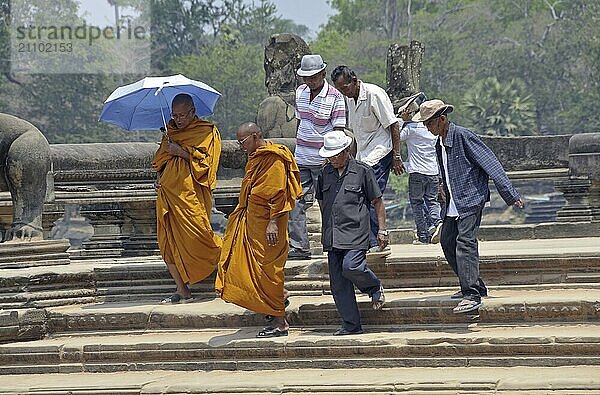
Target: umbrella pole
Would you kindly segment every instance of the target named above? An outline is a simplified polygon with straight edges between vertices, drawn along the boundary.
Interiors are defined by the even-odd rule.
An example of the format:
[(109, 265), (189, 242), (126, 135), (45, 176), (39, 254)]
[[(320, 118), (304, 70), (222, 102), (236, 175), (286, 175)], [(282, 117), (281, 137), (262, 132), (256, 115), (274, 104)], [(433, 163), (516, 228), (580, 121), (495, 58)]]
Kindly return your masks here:
[[(163, 122), (164, 127), (163, 134), (165, 138), (166, 138), (168, 142), (172, 142), (171, 141), (167, 133), (167, 126), (162, 105), (160, 106), (161, 112), (161, 114)], [(162, 92), (162, 90), (160, 87), (159, 89), (155, 94), (155, 95), (159, 93), (160, 93), (166, 104), (166, 98)]]

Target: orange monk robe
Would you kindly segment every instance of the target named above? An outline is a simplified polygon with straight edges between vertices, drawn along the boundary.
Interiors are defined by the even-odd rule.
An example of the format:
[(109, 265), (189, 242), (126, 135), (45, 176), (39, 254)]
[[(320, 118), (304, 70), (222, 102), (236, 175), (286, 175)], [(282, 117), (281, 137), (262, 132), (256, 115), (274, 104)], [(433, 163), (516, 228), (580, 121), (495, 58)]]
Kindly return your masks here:
[(172, 120), (167, 127), (167, 134), (172, 141), (178, 143), (190, 156), (189, 160), (168, 153), (168, 140), (164, 137), (151, 165), (154, 171), (162, 172), (160, 180), (161, 187), (157, 190), (157, 233), (160, 250), (164, 260), (175, 264), (184, 282), (190, 284), (198, 282), (209, 276), (215, 269), (220, 257), (222, 241), (213, 231), (210, 224), (210, 217), (212, 205), (212, 191), (216, 186), (216, 176), (221, 150), (221, 139), (215, 124), (196, 118), (186, 128), (178, 130)]
[[(284, 316), (284, 266), (287, 259), (289, 247), (288, 238), (288, 212), (292, 210), (295, 201), (302, 193), (299, 171), (293, 155), (287, 147), (267, 142), (266, 146), (260, 147), (249, 157), (237, 207), (229, 217), (223, 241), (223, 249), (218, 268), (215, 286), (222, 299), (259, 313), (280, 316)], [(278, 217), (278, 243), (274, 246), (268, 246), (266, 239), (266, 230), (269, 220)]]

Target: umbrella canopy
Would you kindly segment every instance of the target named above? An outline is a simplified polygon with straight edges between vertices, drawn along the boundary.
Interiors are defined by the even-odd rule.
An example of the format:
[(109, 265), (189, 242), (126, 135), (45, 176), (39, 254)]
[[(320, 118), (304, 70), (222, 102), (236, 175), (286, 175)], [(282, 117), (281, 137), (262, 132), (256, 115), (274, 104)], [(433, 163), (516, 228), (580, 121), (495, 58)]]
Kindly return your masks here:
[(174, 76), (162, 77), (147, 77), (134, 83), (117, 88), (106, 100), (99, 120), (114, 124), (128, 130), (156, 130), (166, 125), (166, 121), (171, 118), (171, 103), (174, 97), (182, 92), (191, 96), (198, 116), (206, 116), (212, 114), (217, 101), (221, 95), (218, 91), (203, 82), (192, 80), (180, 74)]

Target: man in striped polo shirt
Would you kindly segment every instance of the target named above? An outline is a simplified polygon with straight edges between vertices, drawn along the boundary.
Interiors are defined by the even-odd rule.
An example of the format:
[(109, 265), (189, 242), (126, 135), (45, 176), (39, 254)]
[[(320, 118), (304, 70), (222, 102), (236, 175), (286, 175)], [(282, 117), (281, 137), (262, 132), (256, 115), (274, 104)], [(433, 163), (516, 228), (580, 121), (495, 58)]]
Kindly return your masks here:
[(299, 168), (303, 195), (289, 215), (289, 232), (290, 244), (289, 259), (310, 259), (310, 248), (306, 224), (306, 211), (312, 204), (314, 200), (314, 186), (317, 180), (319, 172), (324, 163), (323, 159), (319, 154), (319, 150), (323, 145), (323, 135), (335, 129), (344, 130), (346, 122), (346, 112), (344, 99), (342, 94), (326, 81), (326, 66), (320, 55), (304, 55), (301, 61), (301, 66), (296, 72), (305, 82), (296, 89), (296, 117), (298, 122), (295, 158)]

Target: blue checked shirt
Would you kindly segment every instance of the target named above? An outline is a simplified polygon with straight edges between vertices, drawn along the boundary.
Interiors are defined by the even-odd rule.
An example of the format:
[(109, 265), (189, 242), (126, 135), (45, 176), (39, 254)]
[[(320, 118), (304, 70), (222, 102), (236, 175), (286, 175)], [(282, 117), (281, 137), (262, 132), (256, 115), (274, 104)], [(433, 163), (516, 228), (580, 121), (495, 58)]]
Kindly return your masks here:
[[(463, 127), (450, 123), (447, 135), (443, 142), (447, 153), (448, 177), (452, 194), (459, 216), (464, 217), (481, 211), (490, 197), (490, 193), (488, 185), (489, 178), (492, 179), (500, 195), (507, 205), (511, 205), (519, 199), (519, 195), (509, 180), (501, 164), (495, 155), (475, 133)], [(444, 182), (444, 189), (446, 193), (446, 204), (448, 204), (450, 195), (446, 184), (446, 179), (444, 172), (440, 142), (441, 136), (436, 144), (436, 150), (438, 161)]]

